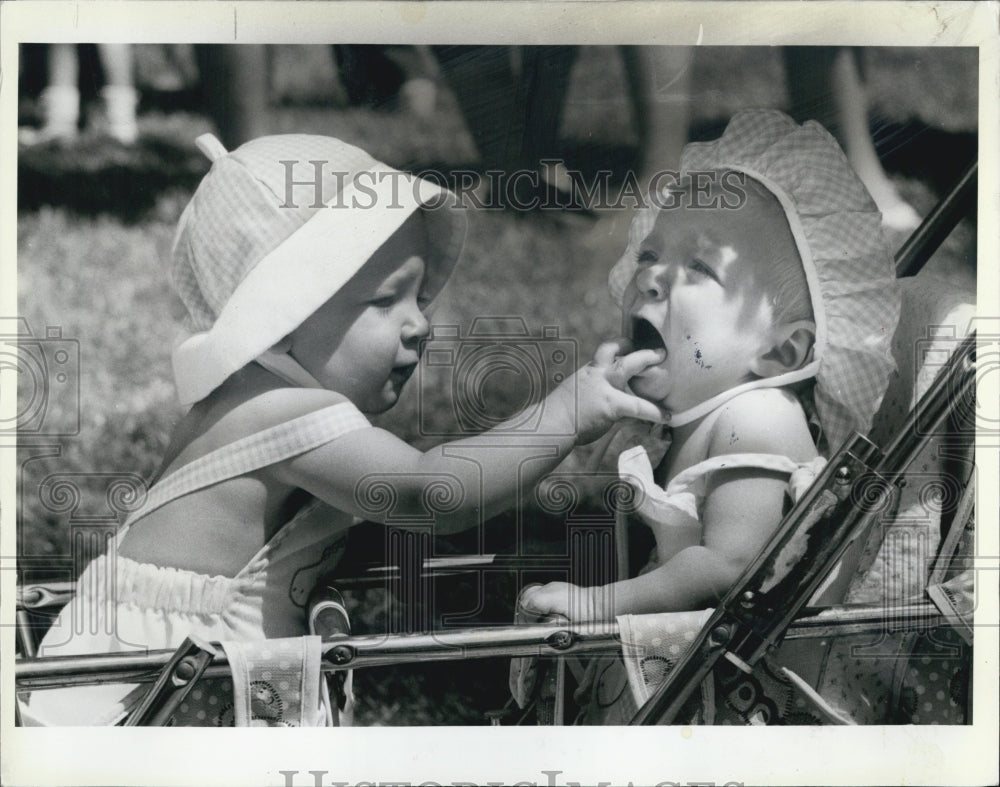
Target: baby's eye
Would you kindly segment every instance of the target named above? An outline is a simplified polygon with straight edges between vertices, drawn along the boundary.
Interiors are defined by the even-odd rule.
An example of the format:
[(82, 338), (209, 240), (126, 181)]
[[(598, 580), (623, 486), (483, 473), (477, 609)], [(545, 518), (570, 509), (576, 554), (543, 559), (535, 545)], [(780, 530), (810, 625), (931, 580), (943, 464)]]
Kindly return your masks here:
[(386, 309), (391, 308), (396, 302), (396, 295), (381, 295), (369, 301), (369, 304), (377, 308)]
[(646, 249), (639, 252), (637, 259), (638, 263), (653, 264), (658, 261), (658, 255), (653, 250)]
[(709, 277), (717, 281), (718, 280), (713, 270), (708, 265), (698, 258), (694, 258), (688, 262), (688, 269), (699, 275)]

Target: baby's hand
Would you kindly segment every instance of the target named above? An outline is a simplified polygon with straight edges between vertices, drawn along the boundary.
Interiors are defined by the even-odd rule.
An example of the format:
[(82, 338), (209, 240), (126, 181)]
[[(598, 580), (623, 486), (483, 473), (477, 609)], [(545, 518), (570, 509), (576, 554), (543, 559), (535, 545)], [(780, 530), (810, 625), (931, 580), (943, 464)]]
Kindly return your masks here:
[(631, 343), (626, 339), (621, 338), (601, 345), (597, 350), (592, 362), (578, 371), (575, 376), (577, 395), (577, 426), (578, 442), (583, 443), (591, 442), (610, 428), (612, 424), (624, 418), (633, 418), (663, 424), (669, 420), (669, 415), (656, 405), (631, 393), (627, 388), (628, 380), (647, 368), (660, 363), (664, 360), (664, 352), (660, 350), (641, 350), (630, 353)]
[(551, 582), (547, 584), (526, 588), (520, 598), (520, 605), (522, 609), (535, 615), (539, 618), (554, 616), (562, 616), (571, 620), (581, 621), (596, 620), (598, 616), (595, 609), (593, 588), (585, 588), (565, 582)]
[(562, 582), (552, 582), (547, 584), (526, 588), (522, 593), (520, 600), (520, 606), (540, 619), (550, 616), (561, 616), (570, 619), (571, 595), (573, 590), (579, 590), (576, 586)]

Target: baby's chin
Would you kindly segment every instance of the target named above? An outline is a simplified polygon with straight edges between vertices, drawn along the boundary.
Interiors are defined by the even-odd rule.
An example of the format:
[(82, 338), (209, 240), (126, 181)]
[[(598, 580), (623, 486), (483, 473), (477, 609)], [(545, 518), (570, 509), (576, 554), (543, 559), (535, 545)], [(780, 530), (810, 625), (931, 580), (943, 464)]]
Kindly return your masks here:
[(399, 401), (402, 386), (395, 384), (392, 380), (388, 380), (379, 391), (370, 393), (361, 401), (353, 402), (364, 415), (373, 416), (379, 415), (393, 408)]
[(650, 375), (648, 371), (632, 377), (628, 382), (629, 389), (637, 396), (665, 408), (665, 402), (668, 392), (665, 380), (659, 379), (660, 375)]

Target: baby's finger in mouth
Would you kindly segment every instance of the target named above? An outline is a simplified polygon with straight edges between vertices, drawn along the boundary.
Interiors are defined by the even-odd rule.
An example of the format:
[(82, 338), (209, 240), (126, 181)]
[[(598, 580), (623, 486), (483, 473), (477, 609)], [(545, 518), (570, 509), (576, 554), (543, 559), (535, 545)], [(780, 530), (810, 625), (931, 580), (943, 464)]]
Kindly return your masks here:
[(621, 357), (622, 364), (622, 368), (627, 377), (631, 377), (650, 367), (655, 366), (663, 362), (666, 357), (666, 352), (661, 349), (644, 349), (633, 352)]
[(599, 346), (595, 352), (594, 359), (595, 363), (602, 366), (609, 366), (619, 357), (631, 350), (631, 342), (627, 339), (623, 337), (618, 338), (604, 342)]

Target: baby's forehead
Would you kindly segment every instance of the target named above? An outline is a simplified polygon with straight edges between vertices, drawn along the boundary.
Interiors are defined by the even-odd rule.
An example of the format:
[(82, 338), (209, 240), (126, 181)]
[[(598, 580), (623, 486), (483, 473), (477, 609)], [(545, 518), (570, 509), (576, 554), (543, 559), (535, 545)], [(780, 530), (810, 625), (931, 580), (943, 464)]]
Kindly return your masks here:
[(415, 281), (422, 281), (426, 271), (426, 259), (417, 249), (411, 249), (399, 255), (374, 255), (346, 285), (344, 289), (356, 293), (372, 292), (389, 287), (405, 286)]
[(423, 212), (419, 210), (412, 214), (384, 240), (368, 259), (359, 272), (371, 274), (378, 273), (384, 276), (395, 270), (411, 256), (426, 257), (428, 252), (428, 239)]
[(743, 245), (752, 244), (765, 244), (774, 237), (776, 230), (788, 229), (787, 221), (780, 206), (753, 192), (749, 192), (737, 202), (721, 203), (708, 206), (681, 204), (668, 206), (658, 209), (643, 243), (648, 244), (692, 243), (703, 245), (739, 242)]

